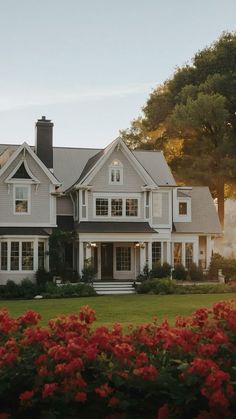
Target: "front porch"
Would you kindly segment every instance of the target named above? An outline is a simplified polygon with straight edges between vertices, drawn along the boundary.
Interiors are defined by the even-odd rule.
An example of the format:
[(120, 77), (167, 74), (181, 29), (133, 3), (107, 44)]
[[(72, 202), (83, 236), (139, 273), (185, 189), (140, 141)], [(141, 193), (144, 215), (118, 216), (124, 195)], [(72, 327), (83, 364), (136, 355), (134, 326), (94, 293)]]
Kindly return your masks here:
[(157, 237), (137, 237), (137, 239), (132, 241), (127, 236), (121, 235), (120, 240), (113, 241), (111, 237), (102, 236), (102, 240), (97, 240), (91, 241), (92, 237), (85, 239), (81, 238), (74, 246), (74, 267), (82, 276), (82, 271), (88, 262), (92, 263), (96, 272), (95, 280), (99, 281), (103, 280), (132, 281), (136, 280), (137, 276), (142, 273), (145, 266), (150, 270), (158, 263), (162, 265), (165, 261), (173, 267), (181, 263), (187, 270), (192, 262), (203, 268), (204, 270), (208, 268), (212, 253), (212, 242), (210, 236), (197, 236), (181, 237), (176, 235), (169, 240), (166, 236), (163, 240), (157, 241)]

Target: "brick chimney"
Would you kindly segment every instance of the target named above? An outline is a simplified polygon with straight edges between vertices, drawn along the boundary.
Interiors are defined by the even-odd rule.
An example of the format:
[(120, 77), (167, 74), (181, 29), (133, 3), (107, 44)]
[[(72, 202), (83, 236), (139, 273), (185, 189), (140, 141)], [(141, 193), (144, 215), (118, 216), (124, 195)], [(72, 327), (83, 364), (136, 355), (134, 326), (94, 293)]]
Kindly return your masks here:
[(36, 137), (35, 152), (40, 159), (45, 165), (48, 168), (52, 171), (53, 171), (53, 128), (54, 124), (44, 116), (42, 116), (42, 118), (37, 121), (36, 124)]

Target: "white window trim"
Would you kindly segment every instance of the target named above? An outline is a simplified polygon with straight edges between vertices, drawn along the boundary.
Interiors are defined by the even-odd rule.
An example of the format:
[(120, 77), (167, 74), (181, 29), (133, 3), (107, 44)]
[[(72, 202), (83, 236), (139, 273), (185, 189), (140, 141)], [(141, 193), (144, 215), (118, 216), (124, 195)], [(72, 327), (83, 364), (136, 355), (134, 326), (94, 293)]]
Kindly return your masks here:
[[(31, 186), (23, 183), (18, 183), (13, 185), (13, 214), (18, 216), (18, 215), (22, 216), (23, 215), (31, 215)], [(16, 193), (16, 188), (18, 187), (23, 187), (28, 189), (28, 203), (27, 208), (28, 206), (28, 211), (26, 212), (17, 212), (15, 211)]]
[[(118, 164), (116, 165), (114, 165), (114, 160), (109, 166), (109, 185), (123, 185), (123, 164), (118, 160), (117, 159)], [(112, 181), (111, 177), (112, 171), (113, 170), (119, 170), (120, 172), (120, 180), (118, 181)]]
[[(38, 236), (37, 237), (33, 236), (29, 236), (26, 238), (22, 238), (11, 236), (11, 238), (8, 236), (0, 240), (0, 272), (5, 273), (10, 273), (11, 275), (24, 274), (24, 275), (28, 274), (32, 274), (36, 272), (38, 268), (38, 243), (43, 241), (44, 245), (44, 264), (46, 270), (47, 263), (46, 252), (48, 248), (48, 237)], [(10, 270), (11, 248), (11, 242), (19, 242), (19, 267), (22, 268), (22, 242), (33, 242), (33, 270), (21, 270), (23, 269), (15, 270)], [(3, 242), (7, 243), (7, 270), (1, 270), (1, 245)]]
[[(93, 217), (98, 219), (102, 219), (103, 218), (107, 220), (108, 218), (113, 220), (116, 219), (122, 219), (131, 220), (140, 218), (140, 210), (141, 210), (140, 206), (141, 198), (140, 200), (140, 195), (137, 194), (117, 195), (108, 196), (107, 194), (94, 194), (93, 197)], [(126, 215), (126, 199), (137, 199), (138, 201), (138, 211), (137, 216), (130, 216)], [(96, 215), (96, 201), (97, 197), (99, 199), (107, 199), (108, 201), (108, 215)], [(112, 216), (111, 213), (111, 203), (112, 199), (122, 199), (122, 216)]]

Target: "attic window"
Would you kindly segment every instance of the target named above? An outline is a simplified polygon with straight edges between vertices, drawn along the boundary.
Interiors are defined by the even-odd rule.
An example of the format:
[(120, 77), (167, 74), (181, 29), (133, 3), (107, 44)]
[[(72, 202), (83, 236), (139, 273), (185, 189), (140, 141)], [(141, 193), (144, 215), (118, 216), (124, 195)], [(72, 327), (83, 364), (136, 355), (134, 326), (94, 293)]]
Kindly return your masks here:
[(119, 160), (114, 160), (109, 167), (109, 184), (123, 184), (123, 166)]
[(31, 178), (28, 173), (25, 167), (24, 163), (23, 162), (16, 172), (12, 177), (12, 178), (21, 179), (31, 179)]

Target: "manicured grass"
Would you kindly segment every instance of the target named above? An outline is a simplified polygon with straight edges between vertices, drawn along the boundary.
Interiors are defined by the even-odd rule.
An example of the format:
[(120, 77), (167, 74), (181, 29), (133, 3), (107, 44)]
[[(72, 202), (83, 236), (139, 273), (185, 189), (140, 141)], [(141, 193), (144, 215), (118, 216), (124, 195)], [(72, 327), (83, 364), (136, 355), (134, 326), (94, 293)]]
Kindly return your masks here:
[(109, 296), (90, 297), (86, 298), (62, 299), (12, 301), (0, 301), (0, 308), (4, 307), (8, 309), (13, 317), (17, 317), (27, 310), (31, 309), (40, 313), (43, 319), (41, 324), (46, 325), (49, 319), (53, 318), (60, 314), (78, 313), (81, 306), (87, 304), (96, 311), (97, 320), (94, 326), (102, 324), (109, 326), (116, 322), (121, 323), (125, 326), (131, 323), (136, 324), (150, 322), (155, 315), (161, 320), (167, 318), (172, 323), (177, 315), (188, 316), (196, 309), (203, 306), (210, 307), (215, 301), (234, 299), (236, 294), (230, 294), (212, 294), (190, 295), (131, 295)]

